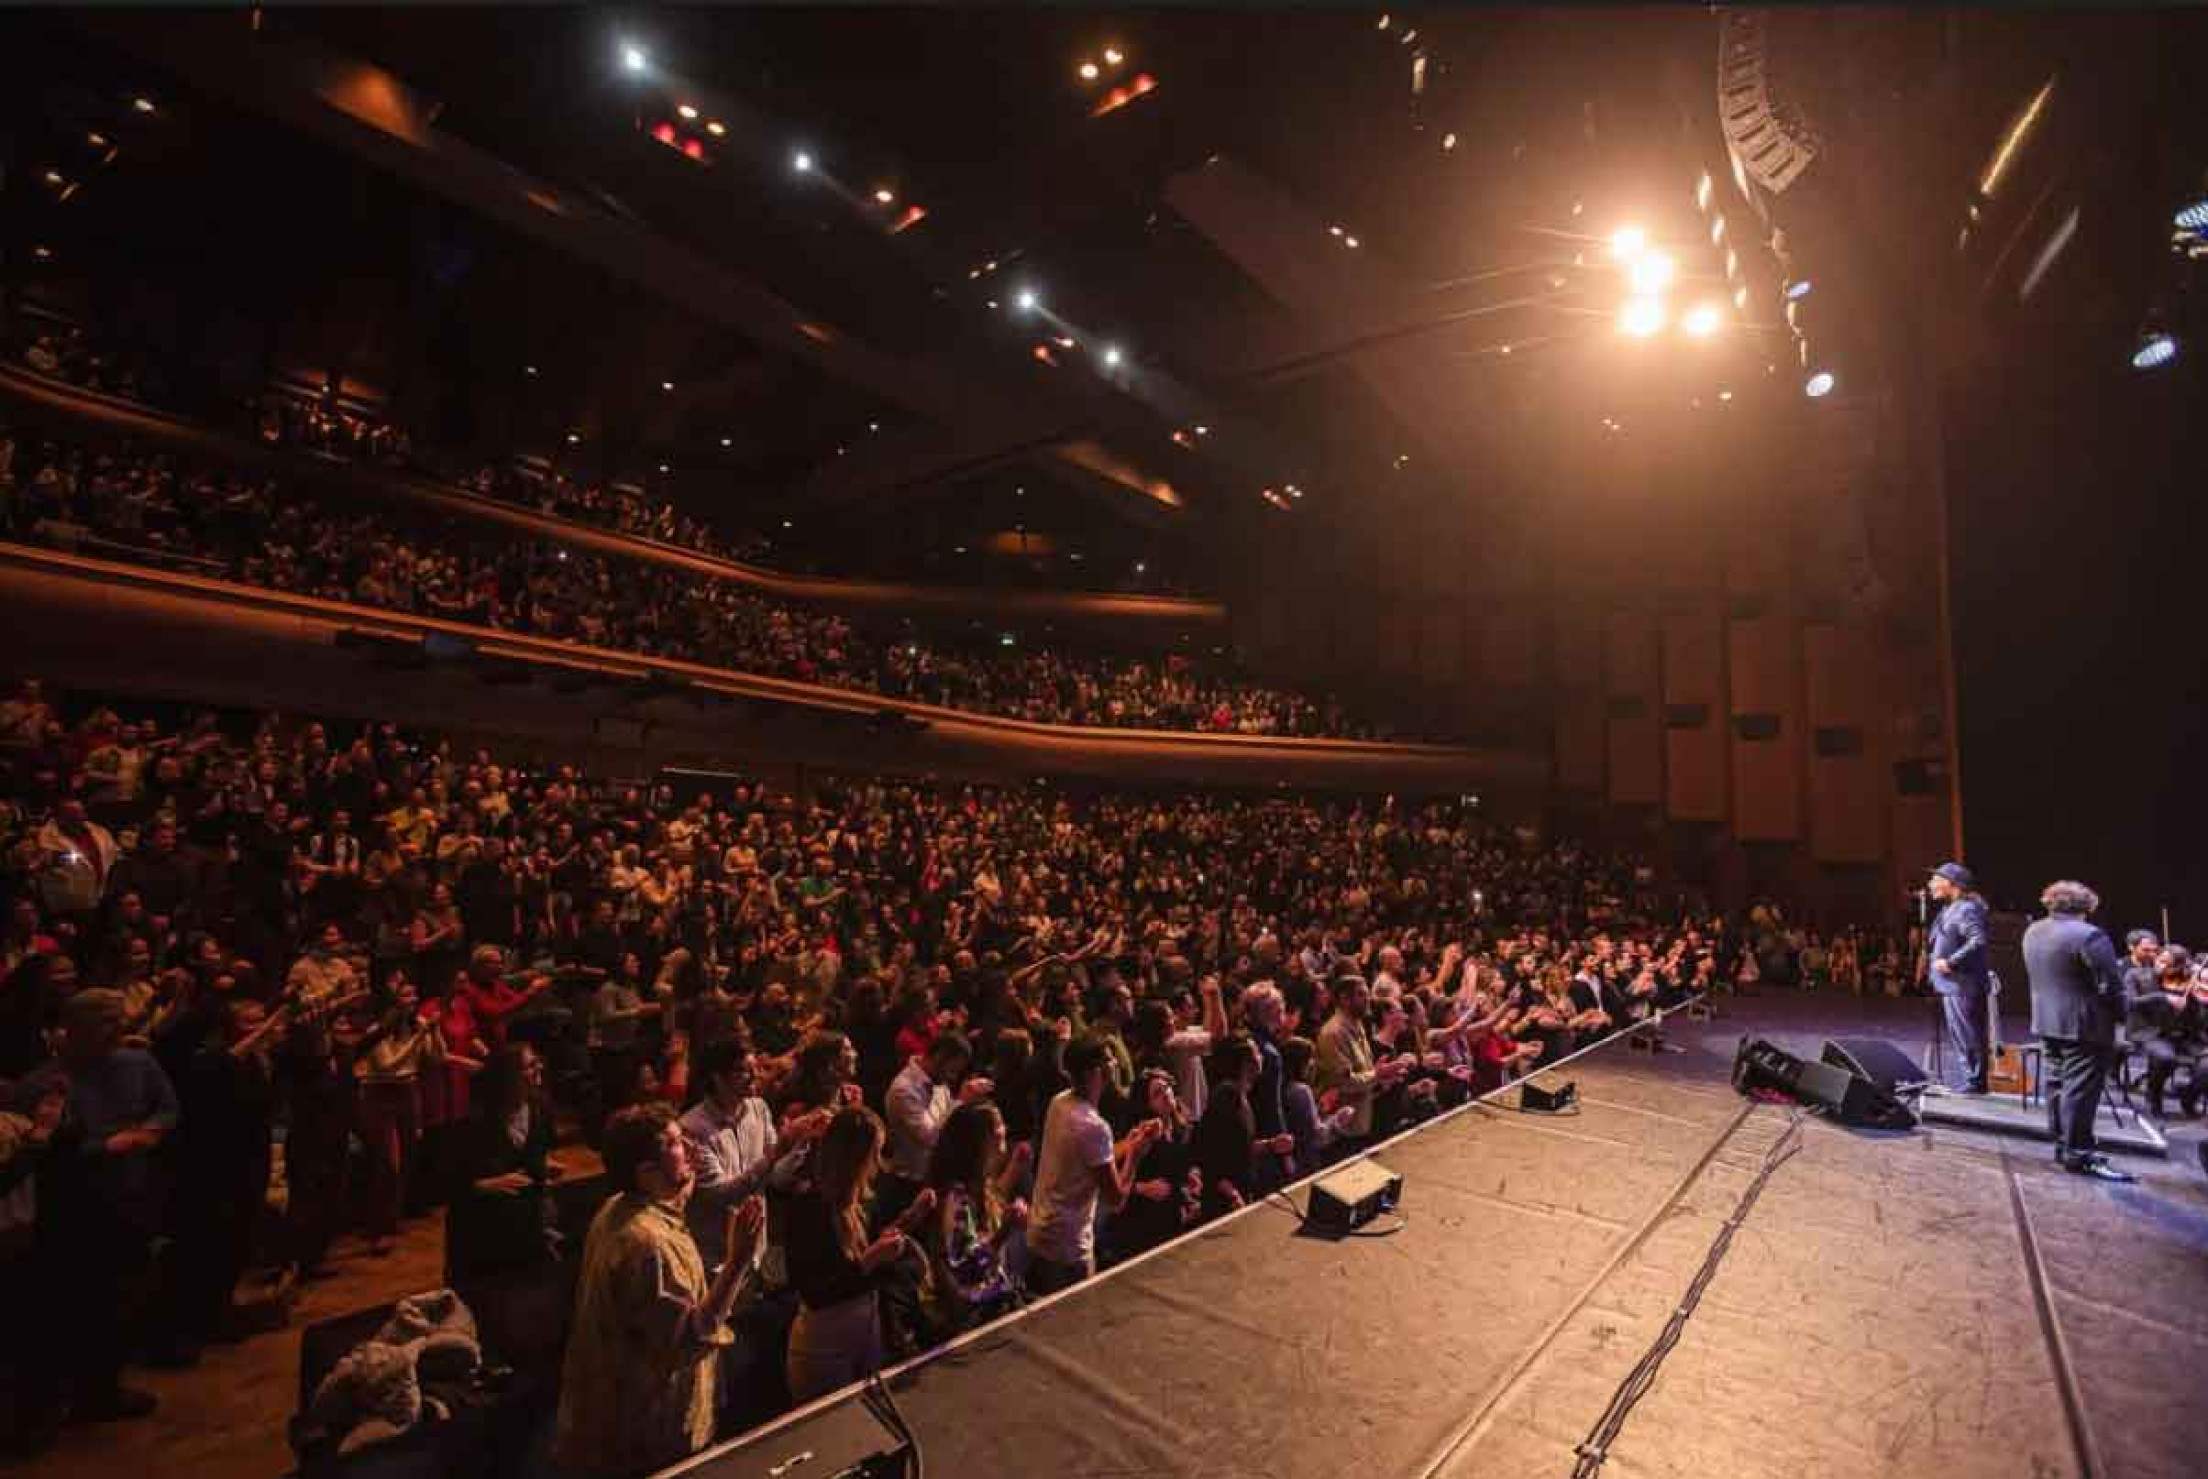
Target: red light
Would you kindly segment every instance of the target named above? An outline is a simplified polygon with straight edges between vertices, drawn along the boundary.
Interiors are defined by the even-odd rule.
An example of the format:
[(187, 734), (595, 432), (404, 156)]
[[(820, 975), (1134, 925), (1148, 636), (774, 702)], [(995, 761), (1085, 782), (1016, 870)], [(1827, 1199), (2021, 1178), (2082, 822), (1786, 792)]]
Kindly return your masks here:
[(1054, 368), (1058, 367), (1058, 362), (1053, 354), (1049, 345), (1038, 342), (1034, 347), (1032, 352), (1035, 359), (1044, 365)]
[(652, 136), (658, 141), (671, 147), (677, 145), (675, 130), (671, 122), (662, 121), (652, 129)]
[(693, 160), (702, 162), (704, 155), (702, 144), (697, 139), (690, 139), (683, 142), (681, 146), (681, 152), (687, 157)]
[(1151, 74), (1143, 73), (1134, 78), (1129, 86), (1114, 88), (1101, 99), (1091, 111), (1090, 117), (1099, 117), (1114, 111), (1155, 90), (1160, 85)]
[(909, 205), (891, 229), (891, 234), (898, 234), (918, 224), (926, 218), (927, 213), (924, 208), (916, 205)]

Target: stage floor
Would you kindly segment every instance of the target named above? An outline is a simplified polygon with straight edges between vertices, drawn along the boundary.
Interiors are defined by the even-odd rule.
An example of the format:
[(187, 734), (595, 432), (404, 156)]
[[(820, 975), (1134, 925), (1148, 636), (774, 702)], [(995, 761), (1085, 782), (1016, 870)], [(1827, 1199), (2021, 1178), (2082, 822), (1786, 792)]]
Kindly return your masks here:
[[(890, 1384), (936, 1475), (1565, 1475), (1621, 1380), (1650, 1347), (1794, 1113), (1734, 1096), (1726, 1074), (1744, 1031), (1814, 1055), (1825, 1034), (1883, 1033), (1914, 1054), (1921, 1048), (1920, 1005), (1793, 997), (1727, 1003), (1715, 1023), (1672, 1022), (1685, 1054), (1633, 1055), (1615, 1043), (1542, 1077), (1578, 1081), (1581, 1112), (1561, 1119), (1478, 1106), (1385, 1148), (1378, 1157), (1407, 1178), (1401, 1232), (1332, 1242), (1301, 1236), (1288, 1209), (1270, 1202), (895, 1374)], [(2166, 1162), (2130, 1159), (2141, 1184), (2115, 1189), (2060, 1173), (2041, 1146), (1947, 1127), (1874, 1135), (1804, 1118), (1797, 1151), (1772, 1173), (1648, 1392), (1628, 1416), (1601, 1472), (1613, 1476), (2178, 1476), (2198, 1473), (2208, 1434), (2197, 1374), (2208, 1367), (2208, 1192), (2188, 1137)], [(883, 1441), (866, 1410), (853, 1399), (819, 1405), (686, 1466), (701, 1479), (781, 1474), (825, 1477)]]

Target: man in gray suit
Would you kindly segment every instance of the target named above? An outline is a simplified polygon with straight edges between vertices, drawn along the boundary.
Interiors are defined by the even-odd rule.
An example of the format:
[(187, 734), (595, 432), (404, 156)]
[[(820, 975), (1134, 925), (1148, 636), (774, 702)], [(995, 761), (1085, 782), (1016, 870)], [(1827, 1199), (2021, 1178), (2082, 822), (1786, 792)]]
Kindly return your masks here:
[(2040, 897), (2048, 915), (2030, 924), (2023, 937), (2023, 949), (2032, 996), (2032, 1031), (2042, 1039), (2045, 1095), (2056, 1158), (2068, 1171), (2114, 1182), (2131, 1182), (2135, 1177), (2113, 1166), (2095, 1148), (2094, 1122), (2110, 1062), (2115, 1030), (2126, 1010), (2122, 967), (2109, 936), (2086, 919), (2099, 905), (2098, 895), (2081, 883), (2066, 880), (2049, 884)]
[(1975, 889), (1974, 875), (1960, 863), (1946, 861), (1933, 871), (1928, 882), (1929, 893), (1942, 907), (1931, 923), (1926, 941), (1927, 985), (1941, 998), (1949, 1041), (1962, 1070), (1961, 1081), (1952, 1092), (1979, 1096), (1987, 1093), (1990, 972), (1986, 905)]

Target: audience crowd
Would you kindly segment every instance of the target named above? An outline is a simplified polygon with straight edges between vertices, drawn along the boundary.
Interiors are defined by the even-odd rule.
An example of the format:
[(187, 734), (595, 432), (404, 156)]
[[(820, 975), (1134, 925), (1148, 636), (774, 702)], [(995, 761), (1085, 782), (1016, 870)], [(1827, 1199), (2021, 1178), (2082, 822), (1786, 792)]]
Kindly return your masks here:
[(1050, 723), (1262, 734), (1375, 737), (1334, 702), (1264, 685), (1198, 658), (1105, 656), (1007, 645), (1001, 637), (975, 644), (862, 628), (840, 616), (773, 599), (737, 582), (607, 557), (407, 506), (349, 507), (257, 478), (114, 447), (85, 447), (16, 439), (0, 429), (0, 528), (12, 538), (88, 547), (100, 554), (183, 562), (248, 584), (912, 700)]
[[(0, 705), (0, 880), (9, 908), (0, 996), (1, 1244), (20, 1311), (10, 1379), (24, 1421), (133, 1416), (149, 1403), (119, 1382), (125, 1359), (183, 1361), (232, 1332), (231, 1294), (246, 1268), (277, 1262), (313, 1279), (341, 1236), (384, 1252), (406, 1216), (446, 1198), (517, 1260), (567, 1258), (541, 1214), (554, 1138), (605, 1136), (608, 1176), (638, 1177), (637, 1117), (678, 1126), (694, 1183), (685, 1220), (706, 1268), (737, 1252), (752, 1262), (716, 1399), (717, 1422), (746, 1422), (1175, 1235), (1342, 1153), (1728, 977), (1739, 949), (1731, 929), (1665, 911), (1635, 862), (1488, 826), (1462, 806), (848, 783), (796, 800), (735, 779), (708, 792), (594, 781), (569, 766), (520, 763), (376, 724), (353, 731), (268, 716), (167, 715), (57, 699), (32, 681)], [(765, 1224), (736, 1232), (753, 1193), (766, 1195)], [(564, 1441), (590, 1452), (587, 1413)]]

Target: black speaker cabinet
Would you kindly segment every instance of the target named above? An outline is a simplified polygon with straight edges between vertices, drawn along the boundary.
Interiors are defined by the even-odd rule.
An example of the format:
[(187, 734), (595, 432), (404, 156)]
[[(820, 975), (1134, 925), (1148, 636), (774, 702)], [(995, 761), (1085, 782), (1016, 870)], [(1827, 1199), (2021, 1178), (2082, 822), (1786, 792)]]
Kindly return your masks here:
[(1867, 1038), (1826, 1039), (1821, 1055), (1823, 1062), (1869, 1080), (1888, 1095), (1929, 1082), (1928, 1075), (1906, 1052), (1886, 1040)]
[(1915, 1117), (1904, 1105), (1874, 1081), (1831, 1063), (1805, 1060), (1764, 1040), (1743, 1038), (1733, 1070), (1733, 1084), (1741, 1093), (1769, 1092), (1824, 1110), (1847, 1125), (1881, 1128), (1905, 1128), (1915, 1125)]

